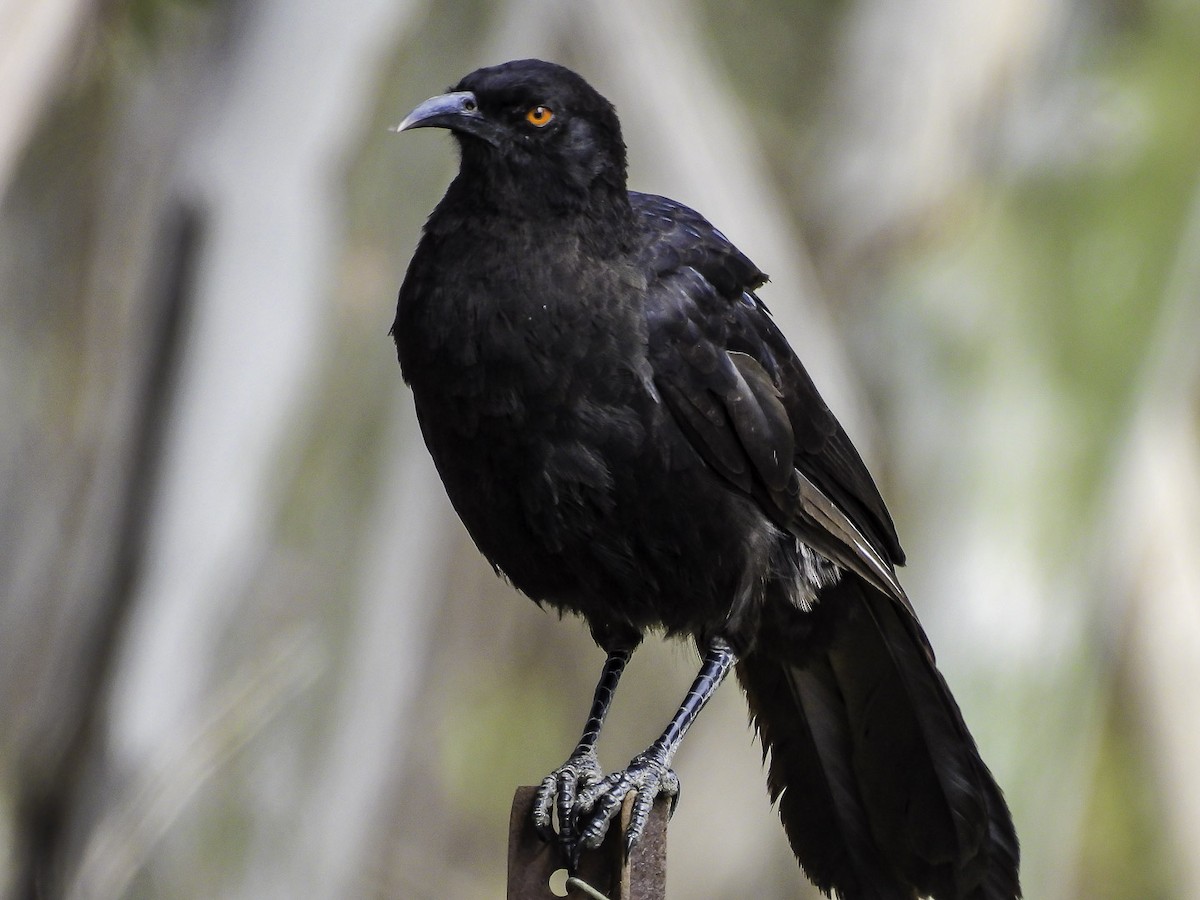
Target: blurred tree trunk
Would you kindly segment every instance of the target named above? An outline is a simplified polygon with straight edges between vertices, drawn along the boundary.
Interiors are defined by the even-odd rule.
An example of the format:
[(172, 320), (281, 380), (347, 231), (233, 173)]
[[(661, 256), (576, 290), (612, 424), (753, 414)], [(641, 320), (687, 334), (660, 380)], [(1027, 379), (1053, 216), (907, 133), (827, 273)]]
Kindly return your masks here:
[[(1200, 681), (1200, 504), (1200, 415), (1200, 360), (1196, 340), (1200, 333), (1200, 166), (1194, 192), (1175, 254), (1163, 308), (1138, 386), (1137, 398), (1116, 466), (1107, 513), (1095, 537), (1104, 547), (1097, 561), (1096, 593), (1109, 596), (1103, 608), (1109, 625), (1108, 636), (1131, 682), (1139, 714), (1134, 722), (1150, 736), (1145, 746), (1154, 759), (1152, 774), (1168, 786), (1161, 809), (1163, 832), (1173, 838), (1166, 854), (1179, 868), (1177, 875), (1184, 897), (1200, 894), (1200, 858), (1195, 851), (1200, 838), (1200, 700), (1195, 688)], [(1087, 873), (1080, 873), (1080, 882), (1088, 885)]]
[[(1, 382), (7, 427), (2, 441), (4, 553), (0, 554), (4, 796), (13, 816), (6, 891), (14, 897), (123, 894), (207, 778), (274, 715), (271, 706), (311, 685), (320, 654), (303, 628), (281, 644), (259, 646), (260, 667), (220, 671), (230, 616), (279, 544), (262, 532), (277, 515), (270, 474), (287, 448), (314, 359), (336, 211), (325, 198), (368, 92), (352, 82), (370, 83), (369, 56), (382, 50), (406, 6), (385, 2), (334, 9), (326, 4), (116, 5), (92, 26), (65, 3), (13, 11), (24, 27), (5, 34), (5, 59), (39, 77), (12, 121), (37, 123), (22, 150), (20, 128), (5, 134), (21, 152), (0, 207), (0, 290), (5, 298)], [(181, 632), (148, 625), (182, 589), (189, 597)], [(269, 218), (229, 228), (248, 199)], [(215, 295), (229, 300), (214, 330), (214, 271), (228, 279)], [(198, 889), (199, 867), (167, 894)], [(148, 715), (156, 734), (139, 745), (136, 728)], [(46, 37), (43, 58), (30, 59), (32, 34)], [(280, 225), (278, 206), (291, 202), (291, 231)], [(197, 385), (207, 385), (212, 405), (196, 407)], [(281, 43), (273, 16), (287, 20), (289, 40)], [(210, 340), (234, 354), (213, 359)], [(312, 297), (306, 317), (296, 291)], [(259, 151), (257, 172), (244, 154)], [(306, 23), (311, 42), (295, 42)], [(382, 774), (363, 770), (368, 786)], [(192, 288), (201, 302), (190, 316)], [(285, 238), (305, 234), (307, 247)]]
[[(42, 119), (6, 183), (0, 181), (0, 292), (5, 297), (1, 378), (6, 426), (0, 461), (5, 553), (0, 554), (0, 715), (7, 723), (2, 744), (13, 822), (8, 891), (13, 897), (61, 896), (66, 862), (77, 854), (97, 813), (94, 778), (105, 755), (104, 703), (141, 566), (162, 438), (187, 319), (189, 291), (201, 238), (202, 218), (173, 194), (169, 179), (182, 129), (177, 111), (194, 86), (186, 79), (201, 54), (172, 47), (172, 70), (153, 84), (114, 69), (102, 38), (113, 39), (136, 56), (150, 57), (115, 21), (97, 21), (90, 33), (80, 5), (59, 4), (10, 11), (25, 27), (5, 35), (12, 82), (25, 85), (16, 125), (6, 141), (29, 133), (39, 103)], [(178, 24), (202, 45), (209, 38), (202, 17), (184, 17)], [(79, 55), (64, 96), (58, 95), (70, 57)]]

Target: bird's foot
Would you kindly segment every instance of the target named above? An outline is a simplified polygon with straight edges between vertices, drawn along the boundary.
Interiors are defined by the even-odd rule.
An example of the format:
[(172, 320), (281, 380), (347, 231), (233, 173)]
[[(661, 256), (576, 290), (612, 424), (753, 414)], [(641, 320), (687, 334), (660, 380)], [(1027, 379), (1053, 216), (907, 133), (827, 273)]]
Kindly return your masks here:
[(678, 799), (680, 784), (675, 772), (669, 767), (667, 755), (657, 747), (651, 749), (633, 758), (626, 769), (611, 774), (579, 791), (575, 799), (576, 828), (579, 846), (593, 849), (600, 846), (612, 820), (619, 813), (626, 796), (631, 792), (636, 792), (624, 841), (627, 854), (642, 836), (655, 799), (660, 794), (670, 797), (672, 814)]
[(535, 796), (533, 814), (533, 822), (540, 836), (547, 841), (554, 840), (553, 813), (557, 809), (558, 825), (558, 839), (573, 867), (577, 867), (578, 857), (581, 850), (577, 828), (578, 795), (581, 789), (587, 789), (601, 782), (603, 775), (594, 749), (590, 748), (581, 752), (577, 750), (564, 764), (543, 779)]

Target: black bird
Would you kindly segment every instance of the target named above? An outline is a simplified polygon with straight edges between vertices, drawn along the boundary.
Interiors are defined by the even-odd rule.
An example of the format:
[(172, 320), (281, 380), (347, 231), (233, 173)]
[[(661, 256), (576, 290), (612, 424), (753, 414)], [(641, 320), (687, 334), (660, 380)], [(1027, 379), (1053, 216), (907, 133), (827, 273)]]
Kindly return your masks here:
[[(560, 840), (570, 858), (599, 842), (626, 793), (638, 791), (628, 845), (637, 840), (655, 793), (678, 794), (670, 762), (686, 730), (731, 668), (736, 668), (769, 761), (769, 789), (800, 865), (819, 888), (848, 899), (921, 897), (1009, 900), (1020, 896), (1017, 839), (1003, 795), (982, 760), (893, 567), (905, 561), (892, 520), (862, 460), (757, 295), (767, 277), (700, 214), (667, 198), (626, 190), (626, 151), (614, 108), (576, 73), (550, 62), (523, 60), (474, 71), (450, 91), (420, 104), (395, 130), (437, 126), (453, 131), (461, 151), (460, 171), (429, 219), (400, 291), (392, 333), (425, 439), (454, 507), (491, 565), (537, 603), (581, 615), (608, 656), (582, 737), (566, 763), (543, 781), (534, 818), (547, 838), (557, 809)], [(595, 743), (622, 670), (647, 629), (693, 638), (704, 659), (698, 677), (662, 736), (621, 771), (602, 776)]]

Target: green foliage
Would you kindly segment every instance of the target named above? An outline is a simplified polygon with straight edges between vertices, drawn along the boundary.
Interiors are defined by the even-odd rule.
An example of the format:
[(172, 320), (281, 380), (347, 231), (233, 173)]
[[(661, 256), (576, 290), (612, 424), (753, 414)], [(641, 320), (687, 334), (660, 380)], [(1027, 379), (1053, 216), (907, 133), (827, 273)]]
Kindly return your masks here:
[(1129, 703), (1129, 693), (1116, 689), (1103, 731), (1089, 806), (1085, 818), (1087, 824), (1078, 869), (1076, 896), (1093, 900), (1125, 900), (1129, 898), (1163, 898), (1179, 896), (1169, 850), (1169, 833), (1161, 814), (1163, 799), (1146, 742), (1142, 739), (1144, 724)]
[(1108, 99), (1103, 108), (1118, 139), (1099, 148), (1100, 154), (1065, 172), (1029, 180), (1014, 191), (1010, 212), (1022, 240), (1012, 257), (1033, 274), (1038, 293), (1031, 299), (1049, 362), (1054, 366), (1062, 387), (1099, 416), (1099, 430), (1111, 433), (1128, 400), (1162, 302), (1200, 162), (1200, 107), (1195, 98), (1200, 79), (1200, 18), (1193, 11), (1163, 3), (1152, 8), (1155, 13), (1137, 22), (1138, 27), (1111, 36), (1112, 49), (1096, 59), (1092, 69)]
[(223, 0), (127, 0), (119, 9), (121, 16), (130, 33), (144, 43), (152, 44), (158, 40), (166, 30), (178, 21), (178, 16), (191, 11), (208, 10)]

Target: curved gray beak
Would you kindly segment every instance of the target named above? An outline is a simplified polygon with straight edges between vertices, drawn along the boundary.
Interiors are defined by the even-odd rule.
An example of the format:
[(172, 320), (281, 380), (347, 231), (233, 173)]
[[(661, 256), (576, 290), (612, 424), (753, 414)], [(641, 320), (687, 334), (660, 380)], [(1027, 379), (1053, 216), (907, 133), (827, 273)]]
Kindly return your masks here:
[(471, 132), (476, 131), (483, 118), (473, 93), (468, 91), (459, 91), (433, 97), (419, 104), (402, 122), (394, 126), (390, 130), (397, 133), (420, 127), (440, 127)]

